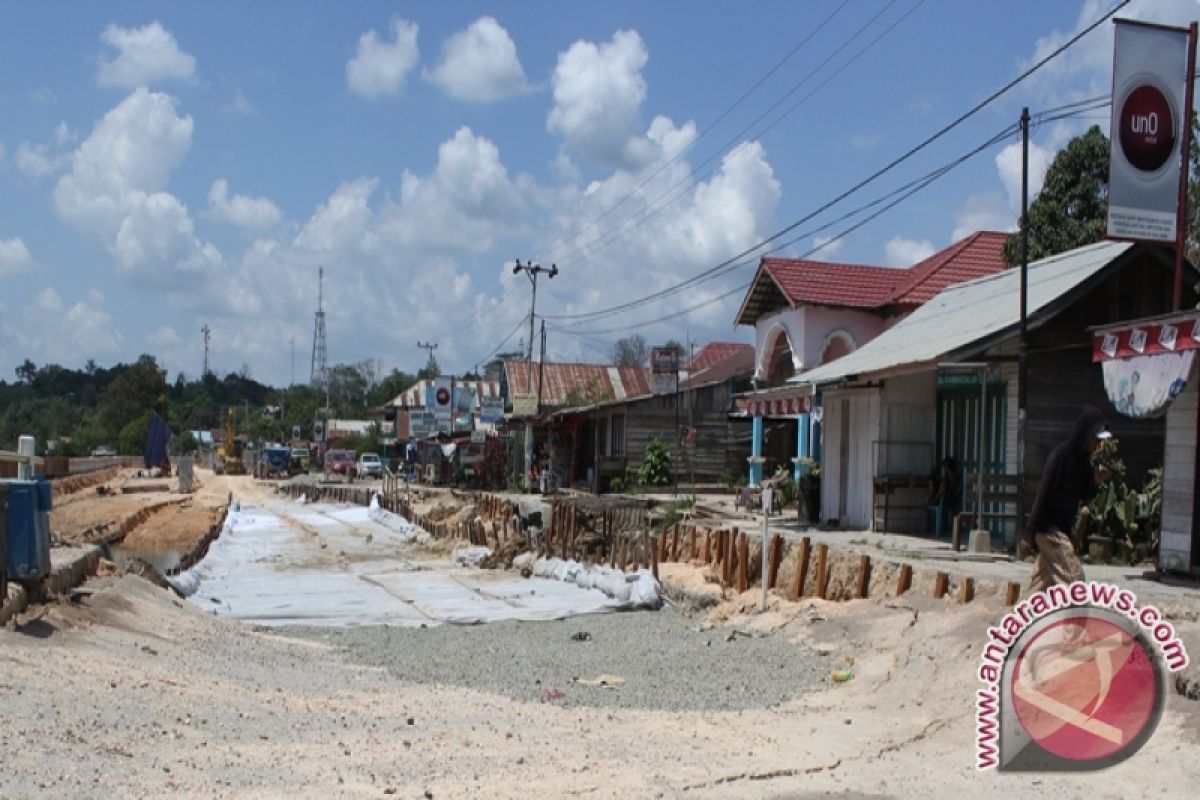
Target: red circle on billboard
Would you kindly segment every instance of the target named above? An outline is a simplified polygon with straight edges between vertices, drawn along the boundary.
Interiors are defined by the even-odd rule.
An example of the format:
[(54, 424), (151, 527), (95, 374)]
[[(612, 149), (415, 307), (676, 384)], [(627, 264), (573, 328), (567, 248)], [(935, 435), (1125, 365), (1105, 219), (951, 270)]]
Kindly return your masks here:
[(439, 387), (436, 392), (436, 401), (438, 405), (448, 405), (450, 402), (450, 393), (448, 389), (444, 387)]
[(1122, 152), (1129, 163), (1140, 171), (1155, 172), (1164, 166), (1175, 151), (1175, 123), (1170, 103), (1164, 93), (1154, 85), (1142, 84), (1127, 95), (1120, 110), (1119, 123), (1119, 138)]
[(1099, 617), (1083, 615), (1066, 619), (1042, 631), (1022, 648), (1012, 675), (1012, 691), (1015, 715), (1031, 740), (1050, 753), (1074, 761), (1093, 761), (1107, 758), (1136, 743), (1148, 724), (1152, 725), (1158, 690), (1152, 653), (1148, 652), (1145, 644), (1114, 623)]

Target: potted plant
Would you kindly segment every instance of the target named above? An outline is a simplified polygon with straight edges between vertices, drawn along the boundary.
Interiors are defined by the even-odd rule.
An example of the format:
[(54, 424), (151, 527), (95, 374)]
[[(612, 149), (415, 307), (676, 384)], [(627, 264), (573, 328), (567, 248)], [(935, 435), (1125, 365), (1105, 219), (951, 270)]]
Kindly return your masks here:
[(814, 523), (819, 523), (820, 519), (821, 484), (821, 465), (812, 459), (806, 458), (797, 461), (800, 474), (798, 489), (803, 500), (809, 522)]

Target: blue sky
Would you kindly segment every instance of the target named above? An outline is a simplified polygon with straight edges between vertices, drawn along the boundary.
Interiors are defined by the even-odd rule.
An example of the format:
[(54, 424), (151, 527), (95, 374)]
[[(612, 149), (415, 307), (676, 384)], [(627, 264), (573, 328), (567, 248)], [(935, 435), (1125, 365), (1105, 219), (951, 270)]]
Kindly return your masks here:
[[(538, 314), (548, 317), (547, 358), (598, 361), (616, 339), (637, 332), (649, 340), (752, 340), (732, 319), (757, 259), (618, 315), (571, 319), (667, 289), (716, 266), (811, 213), (957, 118), (1115, 5), (1094, 0), (893, 0), (783, 2), (241, 3), (5, 3), (0, 41), (0, 372), (7, 380), (24, 359), (79, 368), (90, 358), (106, 365), (152, 352), (170, 372), (198, 376), (203, 361), (202, 325), (212, 328), (210, 362), (219, 375), (247, 365), (254, 378), (279, 385), (309, 376), (318, 269), (324, 266), (329, 360), (414, 370), (425, 360), (417, 341), (434, 341), (445, 372), (464, 372), (499, 348), (516, 349), (527, 336), (530, 285), (510, 270), (514, 258), (559, 266), (558, 278), (538, 281)], [(978, 229), (1012, 229), (1019, 206), (1019, 141), (1010, 133), (919, 193), (813, 254), (813, 258), (904, 267)], [(831, 221), (960, 157), (1014, 124), (1024, 104), (1035, 114), (1110, 90), (1112, 23), (1106, 23), (1030, 78), (885, 176), (775, 242), (783, 254), (804, 255), (852, 223)], [(1054, 152), (1092, 123), (1108, 130), (1106, 108), (1036, 126), (1030, 160), (1035, 189)], [(1195, 0), (1134, 0), (1118, 16), (1178, 25), (1200, 16)]]

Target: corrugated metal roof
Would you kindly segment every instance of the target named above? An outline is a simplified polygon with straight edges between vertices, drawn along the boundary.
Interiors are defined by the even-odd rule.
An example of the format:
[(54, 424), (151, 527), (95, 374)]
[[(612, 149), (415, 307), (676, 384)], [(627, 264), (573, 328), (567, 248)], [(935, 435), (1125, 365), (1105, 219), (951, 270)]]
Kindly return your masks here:
[(748, 352), (753, 356), (754, 348), (753, 344), (730, 342), (709, 342), (695, 352), (688, 369), (692, 373), (696, 373), (706, 369), (735, 355)]
[[(1019, 300), (1020, 270), (1011, 270), (947, 288), (888, 330), (852, 353), (790, 379), (791, 384), (821, 384), (834, 382), (850, 375), (864, 376), (881, 371), (931, 362), (1019, 324), (1020, 316)], [(1129, 243), (1101, 242), (1047, 258), (1029, 265), (1027, 306), (1030, 318), (1125, 254), (1133, 245)]]
[[(631, 397), (650, 393), (650, 372), (649, 368), (615, 367), (609, 365), (582, 363), (546, 363), (541, 383), (542, 406), (562, 406), (572, 393), (608, 399), (620, 397)], [(534, 362), (531, 372), (526, 361), (505, 361), (504, 366), (510, 394), (534, 394), (538, 392), (540, 365)]]

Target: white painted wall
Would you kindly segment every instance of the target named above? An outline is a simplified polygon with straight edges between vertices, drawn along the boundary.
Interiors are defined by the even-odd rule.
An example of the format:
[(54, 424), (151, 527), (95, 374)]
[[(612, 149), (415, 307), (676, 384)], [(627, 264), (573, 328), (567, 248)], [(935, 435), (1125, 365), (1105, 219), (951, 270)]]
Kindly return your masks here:
[[(845, 517), (850, 529), (865, 530), (871, 527), (871, 503), (874, 466), (872, 459), (872, 443), (879, 438), (880, 424), (881, 390), (877, 389), (829, 390), (823, 394), (822, 515), (825, 519)], [(849, 438), (843, 441), (845, 430), (849, 430)]]
[(856, 349), (882, 332), (895, 320), (886, 321), (869, 313), (813, 306), (802, 306), (795, 309), (785, 309), (760, 318), (756, 324), (755, 339), (755, 379), (765, 380), (771, 352), (776, 335), (781, 332), (787, 336), (792, 351), (793, 365), (797, 373), (818, 366), (822, 351), (829, 336), (836, 331), (843, 331), (854, 341)]
[(1192, 559), (1192, 529), (1195, 506), (1194, 490), (1198, 392), (1195, 366), (1193, 372), (1183, 393), (1172, 404), (1167, 411), (1164, 456), (1164, 481), (1159, 566), (1169, 570), (1189, 572)]

